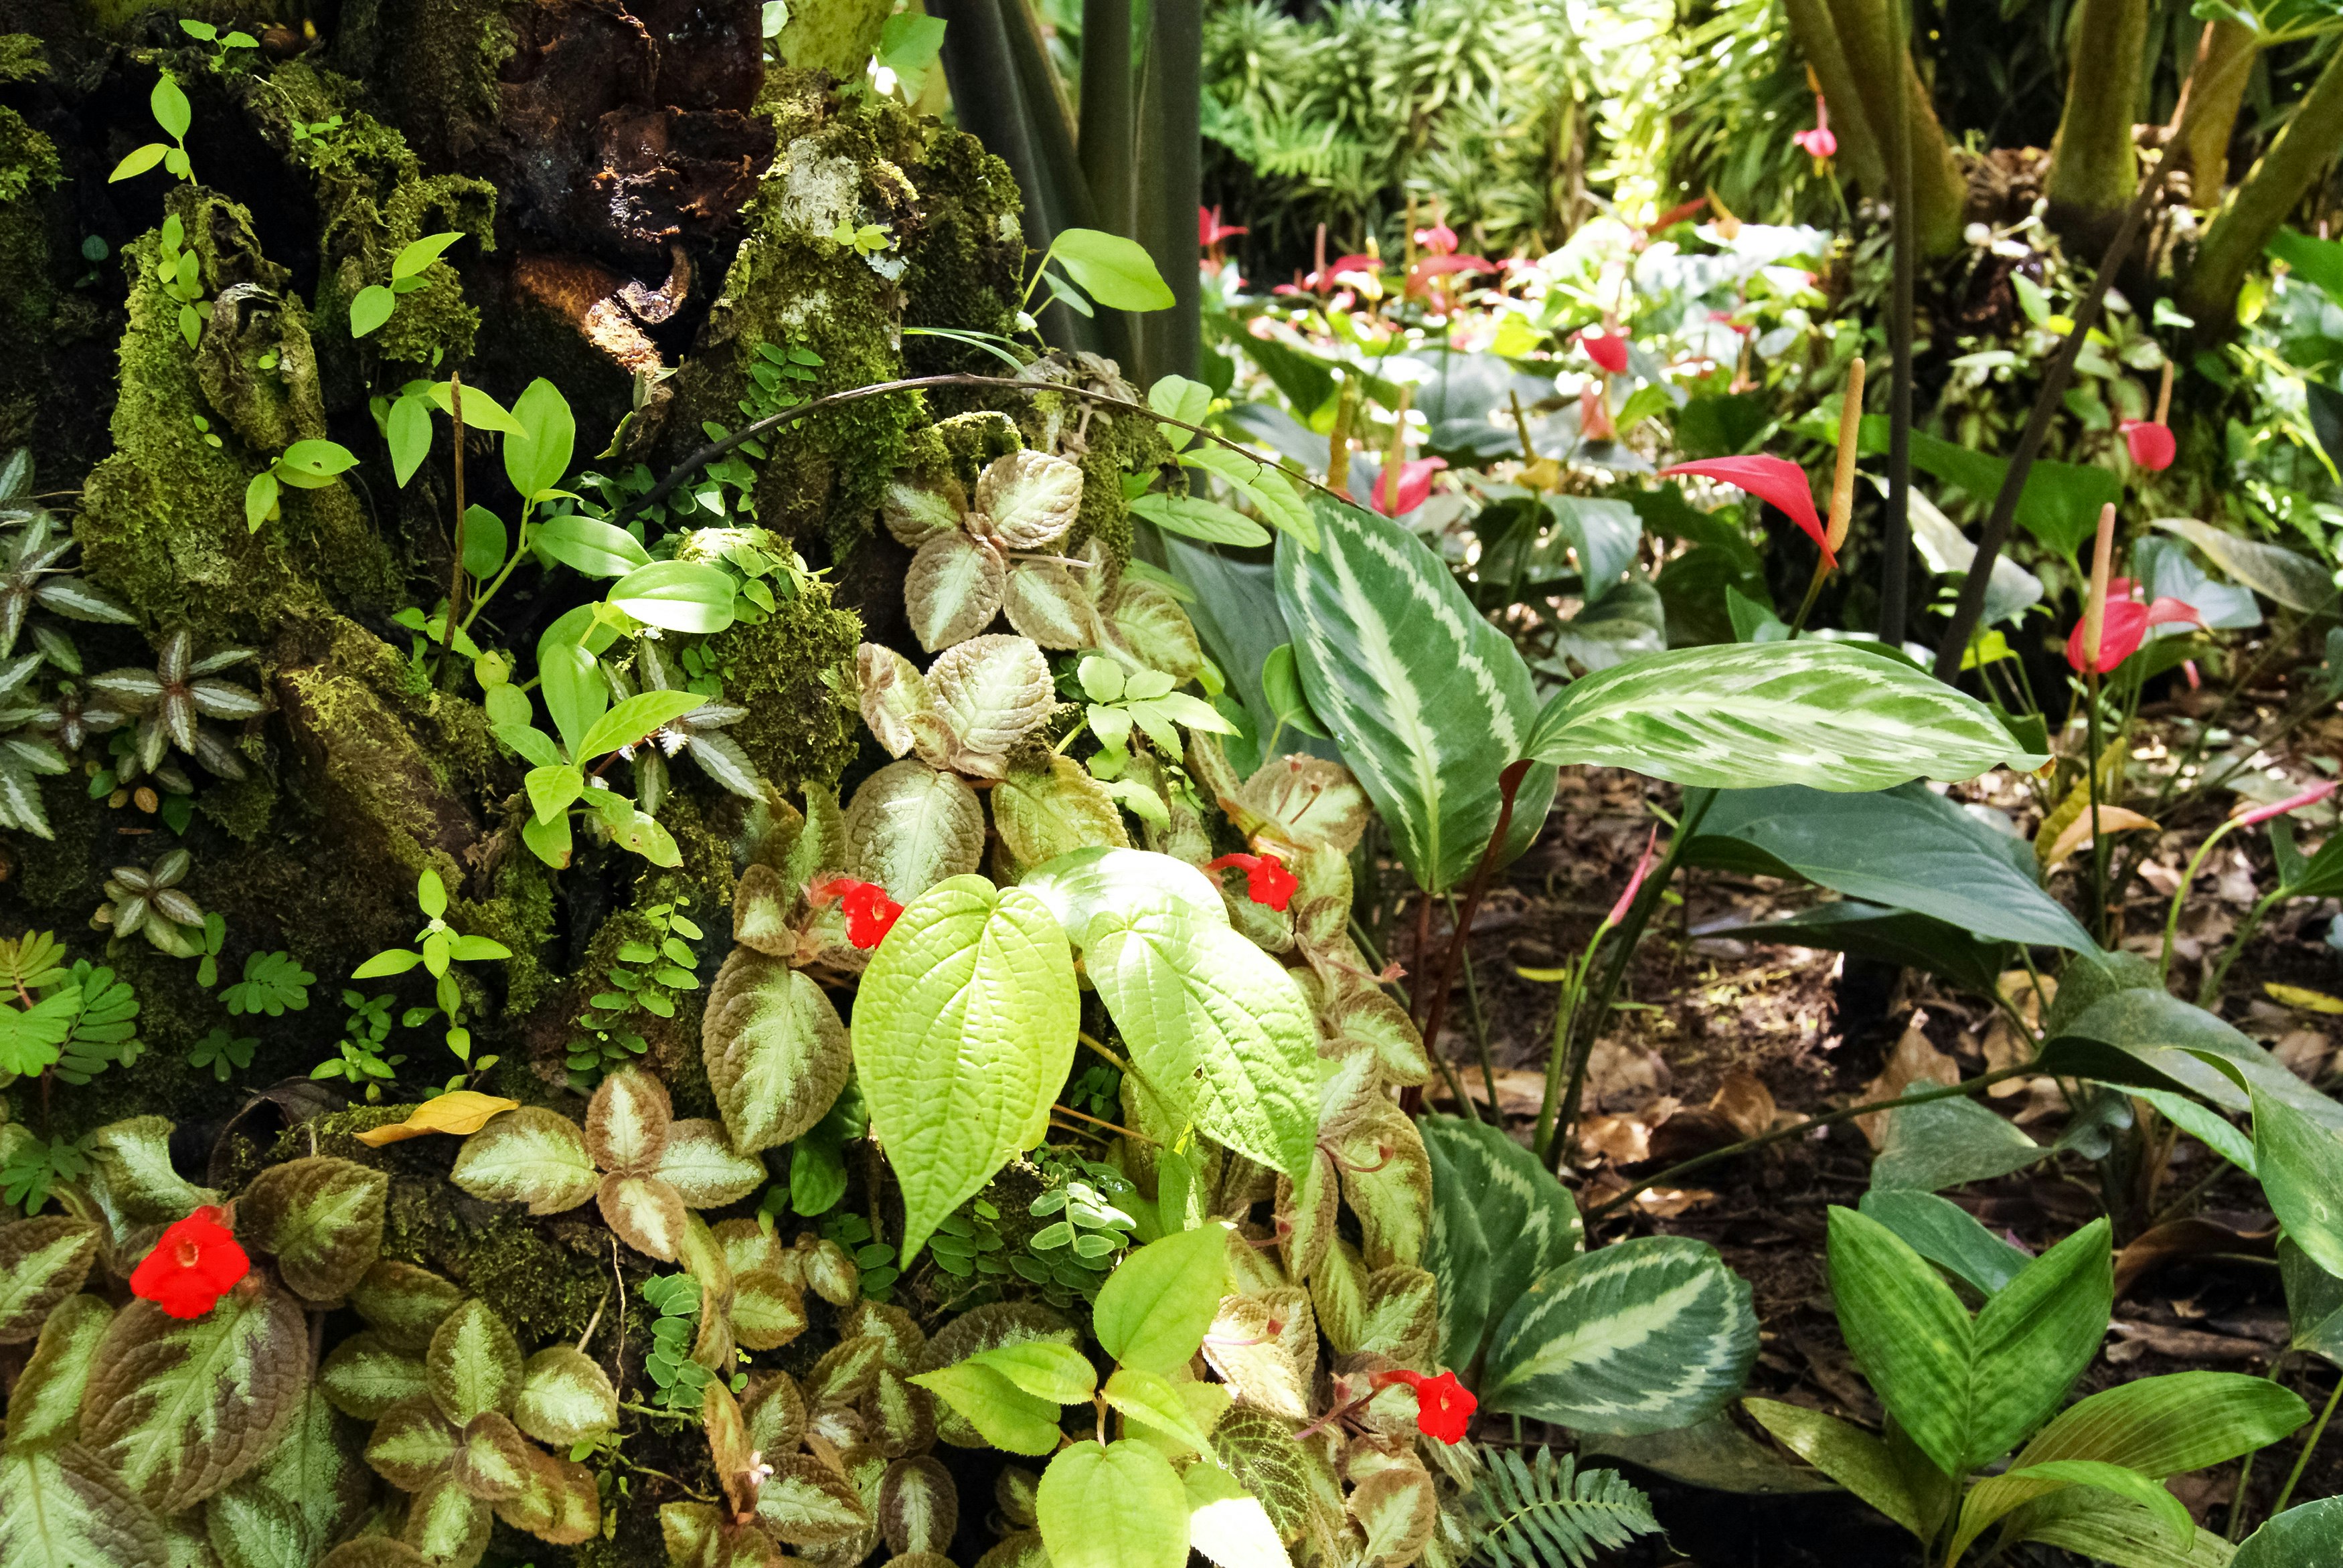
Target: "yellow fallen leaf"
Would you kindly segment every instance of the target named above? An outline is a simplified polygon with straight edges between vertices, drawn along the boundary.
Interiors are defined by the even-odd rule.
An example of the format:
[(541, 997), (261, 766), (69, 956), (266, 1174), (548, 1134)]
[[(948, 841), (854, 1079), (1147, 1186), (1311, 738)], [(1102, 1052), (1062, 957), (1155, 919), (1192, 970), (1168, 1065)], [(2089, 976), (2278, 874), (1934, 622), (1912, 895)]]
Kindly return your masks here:
[(356, 1135), (358, 1141), (375, 1147), (437, 1132), (464, 1136), (479, 1131), (493, 1116), (519, 1107), (518, 1101), (459, 1089), (422, 1103), (404, 1122), (391, 1123)]
[[(2092, 840), (2092, 813), (2087, 809), (2064, 827), (2054, 840), (2048, 855), (2042, 859), (2046, 870), (2053, 869)], [(2158, 830), (2158, 824), (2143, 815), (2122, 807), (2101, 805), (2097, 810), (2097, 821), (2101, 831), (2107, 834), (2142, 829)]]
[(2264, 988), (2267, 994), (2273, 1000), (2284, 1005), (2323, 1014), (2343, 1015), (2343, 999), (2305, 988), (2266, 981)]

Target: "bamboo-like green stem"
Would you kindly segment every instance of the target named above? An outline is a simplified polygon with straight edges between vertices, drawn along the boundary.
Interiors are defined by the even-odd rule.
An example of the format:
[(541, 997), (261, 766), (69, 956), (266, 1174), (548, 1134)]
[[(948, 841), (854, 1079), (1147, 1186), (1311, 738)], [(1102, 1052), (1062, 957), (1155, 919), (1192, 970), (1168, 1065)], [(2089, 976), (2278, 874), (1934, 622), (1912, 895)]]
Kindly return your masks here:
[[(2250, 1476), (2260, 1450), (2247, 1452), (2242, 1462), (2231, 1501), (2225, 1535), (2229, 1542), (2235, 1543), (2241, 1538)], [(2278, 1383), (2290, 1351), (2282, 1351), (2274, 1358), (2267, 1378), (2273, 1383)]]
[(2223, 823), (2207, 835), (2187, 864), (2171, 901), (2165, 927), (2159, 963), (2159, 980), (2167, 983), (2179, 921), (2187, 892), (2209, 854), (2237, 824), (2237, 819), (2233, 819)]
[(2271, 1510), (2271, 1516), (2284, 1513), (2314, 1451), (2318, 1443), (2343, 1395), (2343, 1376), (2338, 1376), (2338, 1382), (2305, 1442), (2294, 1465)]

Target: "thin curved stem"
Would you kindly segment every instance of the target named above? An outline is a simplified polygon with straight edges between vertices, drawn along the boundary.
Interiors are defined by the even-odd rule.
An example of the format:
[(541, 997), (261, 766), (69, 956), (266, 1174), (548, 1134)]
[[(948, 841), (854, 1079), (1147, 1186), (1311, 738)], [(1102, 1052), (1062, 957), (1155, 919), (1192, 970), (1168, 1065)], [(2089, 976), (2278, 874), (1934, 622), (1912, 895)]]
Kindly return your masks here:
[(2223, 823), (2207, 837), (2187, 864), (2171, 900), (2164, 932), (2159, 966), (2159, 981), (2168, 983), (2170, 967), (2185, 899), (2206, 859), (2224, 837), (2237, 825), (2237, 819), (2232, 819)]

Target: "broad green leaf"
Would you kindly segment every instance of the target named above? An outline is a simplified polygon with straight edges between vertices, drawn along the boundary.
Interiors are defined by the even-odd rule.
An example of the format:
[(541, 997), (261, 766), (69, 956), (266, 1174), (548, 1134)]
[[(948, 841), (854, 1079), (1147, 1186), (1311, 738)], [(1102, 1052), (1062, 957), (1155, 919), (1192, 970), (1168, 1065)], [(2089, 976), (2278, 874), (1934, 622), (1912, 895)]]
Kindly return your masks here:
[(1088, 1359), (1074, 1348), (1052, 1341), (1040, 1340), (1021, 1342), (981, 1352), (969, 1359), (969, 1363), (990, 1368), (1004, 1376), (1021, 1392), (1059, 1405), (1086, 1403), (1097, 1391), (1096, 1372)]
[(650, 690), (623, 699), (600, 716), (588, 730), (578, 750), (580, 763), (626, 746), (637, 744), (672, 720), (706, 704), (707, 698), (692, 691)]
[(1491, 1340), (1479, 1393), (1483, 1407), (1599, 1432), (1634, 1434), (1686, 1426), (1707, 1418), (1740, 1392), (1758, 1347), (1749, 1286), (1725, 1265), (1712, 1247), (1684, 1238), (1654, 1237), (1627, 1241), (1566, 1261), (1541, 1275), (1504, 1312)]
[(577, 514), (560, 514), (545, 519), (528, 531), (528, 542), (556, 560), (586, 576), (597, 578), (619, 578), (651, 562), (648, 552), (630, 534), (604, 521)]
[(2015, 1467), (2005, 1474), (1988, 1479), (1971, 1491), (1964, 1501), (1947, 1563), (1956, 1563), (1976, 1537), (2030, 1496), (2066, 1487), (2085, 1487), (2110, 1493), (2147, 1510), (2166, 1535), (2184, 1547), (2192, 1541), (2196, 1526), (2187, 1508), (2159, 1481), (2118, 1464), (2080, 1460), (2065, 1460)]
[(176, 1512), (223, 1489), (266, 1456), (299, 1408), (309, 1373), (308, 1332), (303, 1312), (292, 1297), (254, 1280), (251, 1288), (231, 1290), (200, 1319), (173, 1320), (151, 1301), (135, 1301), (116, 1316), (99, 1352), (83, 1405), (83, 1442), (113, 1468), (130, 1489), (161, 1513)]
[[(880, 885), (894, 900), (906, 903), (946, 878), (976, 872), (980, 863), (986, 838), (983, 805), (962, 779), (909, 759), (880, 769), (858, 788), (845, 812), (848, 875)], [(993, 793), (996, 817), (1012, 784), (1005, 783)]]
[(349, 308), (349, 331), (353, 338), (366, 337), (385, 324), (395, 311), (397, 297), (391, 289), (382, 285), (368, 285), (352, 297)]
[(2258, 1086), (2253, 1092), (2255, 1158), (2264, 1194), (2290, 1240), (2328, 1273), (2343, 1275), (2343, 1136), (2313, 1121), (2300, 1111)]
[(950, 878), (910, 903), (871, 960), (858, 993), (852, 1033), (855, 1065), (872, 1124), (902, 1186), (906, 1209), (901, 1260), (908, 1264), (940, 1220), (981, 1188), (1011, 1156), (1040, 1141), (1047, 1130), (1049, 1107), (1071, 1065), (1079, 1007), (1068, 940), (1044, 903), (1023, 889), (997, 890), (979, 876)]
[(267, 1168), (249, 1185), (237, 1201), (238, 1231), (249, 1243), (276, 1255), (279, 1274), (292, 1290), (313, 1302), (331, 1303), (345, 1296), (379, 1256), (385, 1210), (390, 1184), (388, 1173), (334, 1157), (314, 1156)]
[(12, 1449), (0, 1459), (0, 1560), (14, 1568), (89, 1568), (97, 1564), (164, 1564), (167, 1560), (164, 1531), (152, 1512), (105, 1463), (77, 1444)]
[[(2227, 1111), (2248, 1111), (2255, 1094), (2284, 1103), (2318, 1126), (2343, 1132), (2343, 1106), (2304, 1082), (2260, 1046), (2218, 1017), (2152, 986), (2113, 990), (2070, 1013), (2066, 1006), (2054, 1007), (2037, 1064), (2044, 1072), (2092, 1078), (2107, 1083), (2195, 1094)], [(2063, 988), (2085, 996), (2076, 979), (2095, 967), (2069, 964)], [(2242, 1075), (2249, 1092), (2203, 1057), (2217, 1056)]]
[(508, 558), (508, 534), (502, 518), (478, 504), (468, 506), (463, 518), (462, 559), (466, 571), (477, 578), (487, 578), (493, 577)]
[(1053, 1568), (1181, 1568), (1187, 1559), (1189, 1507), (1185, 1487), (1167, 1460), (1146, 1444), (1126, 1439), (1103, 1447), (1094, 1441), (1077, 1443), (1059, 1452), (1044, 1472), (1035, 1498), (1040, 1527)]
[(1169, 1114), (1192, 1121), (1209, 1135), (1273, 1170), (1294, 1175), (1307, 1167), (1316, 1131), (1317, 1038), (1306, 1000), (1283, 968), (1232, 928), (1219, 890), (1192, 867), (1169, 856), (1133, 849), (1089, 849), (1050, 862), (1029, 875), (1022, 886), (1045, 901), (1082, 950), (1084, 968), (1131, 1050), (1133, 1066)]
[(1874, 1188), (1861, 1201), (1860, 1212), (1887, 1227), (1926, 1259), (1949, 1270), (1987, 1297), (1998, 1292), (2030, 1261), (2028, 1255), (1988, 1231), (1968, 1211), (1928, 1191)]
[(1111, 1375), (1100, 1392), (1112, 1408), (1187, 1449), (1202, 1454), (1210, 1452), (1210, 1437), (1198, 1423), (1175, 1386), (1161, 1375), (1133, 1367), (1121, 1367)]
[(429, 1563), (452, 1568), (458, 1563), (477, 1563), (485, 1552), (493, 1522), (489, 1505), (463, 1490), (450, 1475), (442, 1475), (421, 1485), (411, 1499), (400, 1538)]
[[(1147, 390), (1148, 407), (1168, 419), (1177, 419), (1187, 425), (1202, 425), (1209, 414), (1213, 398), (1210, 387), (1176, 374), (1169, 374), (1156, 379)], [(1195, 437), (1192, 432), (1172, 426), (1163, 426), (1161, 433), (1174, 451), (1185, 451)]]
[(2195, 518), (2165, 518), (2155, 519), (2153, 526), (2186, 539), (2232, 579), (2292, 609), (2312, 614), (2331, 608), (2338, 594), (2328, 569), (2295, 550), (2249, 538)]
[(628, 572), (609, 588), (608, 601), (643, 622), (670, 631), (690, 634), (714, 634), (734, 624), (737, 590), (732, 577), (721, 568), (706, 563), (679, 560), (657, 560)]
[(1228, 1291), (1228, 1227), (1214, 1221), (1192, 1230), (1174, 1233), (1131, 1251), (1107, 1278), (1093, 1304), (1092, 1329), (1108, 1353), (1122, 1365), (1165, 1374), (1193, 1357)]
[(1741, 1402), (1750, 1416), (1791, 1451), (1915, 1535), (1925, 1535), (1921, 1513), (1886, 1442), (1848, 1422), (1808, 1407), (1751, 1397)]
[[(1793, 914), (1744, 925), (1717, 928), (1713, 933), (1742, 940), (1783, 944), (1841, 951), (1942, 976), (1964, 990), (1990, 995), (2010, 964), (2006, 945), (1981, 939), (1945, 922), (1910, 910), (1848, 899), (1818, 904)], [(1686, 858), (1695, 859), (1713, 845), (1704, 834), (1695, 840)]]
[(1692, 647), (1635, 659), (1565, 686), (1539, 716), (1524, 753), (1547, 762), (1614, 766), (1687, 785), (1732, 789), (1798, 783), (1837, 793), (1885, 789), (1919, 777), (1961, 780), (2001, 765), (2029, 771), (2046, 759), (2025, 752), (1985, 706), (1895, 658), (1842, 643), (1806, 639), (1793, 642)]
[(542, 377), (532, 380), (516, 401), (510, 414), (518, 429), (506, 434), (502, 457), (508, 477), (524, 500), (535, 500), (544, 493), (558, 487), (568, 472), (574, 447), (575, 422), (566, 398), (551, 382)]
[(1685, 852), (1689, 861), (1745, 873), (1804, 879), (1851, 899), (1918, 913), (1978, 937), (2088, 952), (2097, 947), (2077, 921), (2042, 889), (2026, 845), (1917, 785), (1855, 796), (1795, 786), (1769, 789), (1727, 788), (1719, 791)]
[(1089, 228), (1072, 227), (1060, 231), (1050, 250), (1072, 280), (1096, 301), (1111, 308), (1141, 312), (1172, 308), (1175, 299), (1147, 251), (1135, 242), (1120, 236)]
[(931, 1392), (976, 1429), (983, 1440), (1008, 1452), (1038, 1456), (1055, 1452), (1061, 1440), (1059, 1405), (1018, 1388), (1002, 1372), (971, 1360), (911, 1376), (910, 1382)]
[(1291, 1568), (1291, 1557), (1262, 1503), (1216, 1462), (1192, 1464), (1182, 1476), (1189, 1498), (1189, 1545), (1218, 1568)]
[(2306, 1568), (2311, 1564), (2343, 1561), (2343, 1496), (2305, 1503), (2268, 1520), (2238, 1547), (2230, 1568)]
[(395, 279), (406, 279), (421, 274), (441, 256), (447, 248), (464, 237), (460, 232), (447, 231), (426, 236), (404, 246), (393, 259), (392, 275)]
[(1148, 494), (1133, 498), (1129, 504), (1130, 512), (1151, 522), (1166, 532), (1202, 542), (1242, 548), (1257, 548), (1270, 543), (1272, 537), (1267, 528), (1232, 508), (1197, 496)]
[(710, 988), (701, 1026), (703, 1061), (733, 1146), (747, 1154), (785, 1144), (803, 1136), (829, 1111), (846, 1082), (853, 1060), (847, 1030), (827, 994), (805, 973), (750, 948), (739, 946), (727, 959)]
[(22, 1342), (39, 1334), (51, 1312), (80, 1289), (97, 1254), (101, 1235), (98, 1226), (64, 1215), (45, 1215), (0, 1225), (0, 1343)]
[(66, 1298), (47, 1313), (34, 1348), (10, 1395), (5, 1442), (10, 1452), (74, 1442), (79, 1432), (79, 1410), (96, 1354), (114, 1317), (113, 1309), (97, 1296), (84, 1294)]
[(1426, 1114), (1415, 1123), (1431, 1163), (1433, 1195), (1423, 1266), (1440, 1281), (1441, 1361), (1448, 1366), (1468, 1367), (1477, 1356), (1487, 1328), (1527, 1292), (1533, 1281), (1578, 1252), (1583, 1245), (1583, 1225), (1571, 1195), (1528, 1150), (1494, 1127), (1457, 1117)]
[(455, 1162), (450, 1180), (468, 1194), (491, 1201), (528, 1203), (530, 1214), (544, 1215), (573, 1209), (593, 1196), (599, 1179), (578, 1124), (547, 1108), (526, 1106), (498, 1118), (465, 1141)]
[(1872, 1170), (1873, 1188), (1931, 1192), (1973, 1181), (1996, 1178), (2035, 1163), (2050, 1152), (2011, 1121), (1967, 1098), (1946, 1098), (1887, 1111), (1882, 1145)]
[[(1508, 637), (1478, 614), (1443, 563), (1390, 519), (1313, 496), (1322, 548), (1313, 554), (1289, 534), (1276, 551), (1277, 595), (1311, 709), (1333, 731), (1345, 760), (1375, 803), (1401, 857), (1419, 885), (1437, 894), (1463, 883), (1477, 869), (1500, 811), (1500, 775), (1513, 761), (1532, 756), (1537, 702), (1527, 668)], [(1554, 787), (1552, 769), (1535, 767), (1520, 787), (1503, 859), (1522, 853), (1543, 825)]]
[(2280, 1238), (2277, 1251), (2290, 1325), (2289, 1347), (2308, 1351), (2337, 1365), (2343, 1365), (2343, 1280), (2325, 1271), (2290, 1238)]

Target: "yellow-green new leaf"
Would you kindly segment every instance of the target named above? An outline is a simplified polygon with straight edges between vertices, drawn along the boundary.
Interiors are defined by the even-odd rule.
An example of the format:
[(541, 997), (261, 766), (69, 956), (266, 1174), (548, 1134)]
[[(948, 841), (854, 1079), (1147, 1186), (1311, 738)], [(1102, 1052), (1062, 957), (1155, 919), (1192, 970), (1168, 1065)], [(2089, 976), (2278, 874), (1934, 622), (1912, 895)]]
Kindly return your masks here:
[(1156, 1241), (1131, 1251), (1109, 1277), (1093, 1304), (1093, 1331), (1108, 1353), (1123, 1365), (1162, 1374), (1186, 1362), (1197, 1351), (1228, 1287), (1228, 1226), (1215, 1221)]
[(902, 1186), (906, 1211), (902, 1259), (908, 1264), (942, 1218), (980, 1189), (1011, 1155), (1038, 1142), (1047, 1130), (1049, 1107), (1071, 1065), (1079, 1009), (1070, 945), (1046, 904), (1023, 889), (996, 890), (981, 877), (950, 878), (910, 902), (870, 961), (858, 996), (852, 1031), (854, 1056), (871, 1124)]
[(1053, 1568), (1181, 1568), (1187, 1557), (1189, 1509), (1186, 1489), (1168, 1461), (1146, 1444), (1126, 1440), (1102, 1447), (1094, 1441), (1077, 1443), (1059, 1453), (1042, 1474), (1036, 1498), (1040, 1526)]
[(1121, 1367), (1108, 1380), (1101, 1392), (1111, 1406), (1151, 1432), (1174, 1440), (1172, 1445), (1200, 1453), (1210, 1452), (1210, 1435), (1200, 1426), (1175, 1386), (1161, 1375), (1131, 1367)]
[(1263, 1505), (1215, 1461), (1191, 1465), (1182, 1476), (1190, 1507), (1189, 1545), (1219, 1568), (1292, 1568), (1291, 1558)]
[(909, 1381), (933, 1392), (990, 1443), (1008, 1452), (1038, 1456), (1052, 1452), (1060, 1444), (1059, 1405), (1019, 1388), (1005, 1373), (972, 1359), (912, 1376)]

